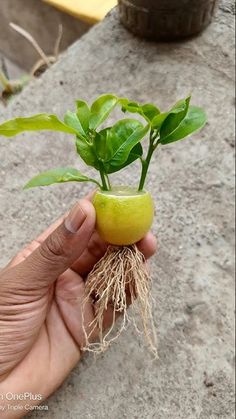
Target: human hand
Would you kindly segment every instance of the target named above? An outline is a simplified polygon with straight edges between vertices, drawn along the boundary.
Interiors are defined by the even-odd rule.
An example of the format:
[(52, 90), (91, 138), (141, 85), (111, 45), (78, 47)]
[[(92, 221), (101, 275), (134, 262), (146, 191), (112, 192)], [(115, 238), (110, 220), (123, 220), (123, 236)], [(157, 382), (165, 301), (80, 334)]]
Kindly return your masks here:
[[(85, 342), (82, 324), (82, 317), (86, 328), (93, 319), (93, 307), (92, 302), (87, 303), (83, 308), (82, 316), (82, 303), (84, 295), (84, 280), (95, 264), (105, 253), (107, 246), (100, 238), (95, 230), (95, 210), (89, 200), (83, 199), (67, 214), (50, 227), (34, 241), (19, 253), (0, 274), (0, 394), (12, 393), (19, 394), (26, 392), (42, 395), (42, 399), (46, 398), (60, 385), (80, 359), (83, 346)], [(156, 247), (156, 242), (152, 234), (148, 233), (146, 237), (138, 243), (139, 249), (147, 259), (154, 254)], [(27, 414), (25, 410), (8, 410), (0, 414), (4, 418), (16, 418)], [(107, 310), (104, 320), (104, 329), (110, 326), (112, 319), (112, 311)], [(24, 401), (8, 401), (8, 404), (25, 405)], [(28, 404), (37, 405), (39, 400), (28, 400)]]

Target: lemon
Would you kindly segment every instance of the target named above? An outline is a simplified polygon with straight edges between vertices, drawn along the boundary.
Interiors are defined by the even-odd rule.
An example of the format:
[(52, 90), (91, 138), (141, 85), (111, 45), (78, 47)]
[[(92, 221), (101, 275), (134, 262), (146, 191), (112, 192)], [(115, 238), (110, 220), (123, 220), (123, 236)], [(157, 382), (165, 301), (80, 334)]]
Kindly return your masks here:
[(154, 206), (152, 198), (149, 192), (145, 191), (138, 191), (132, 188), (124, 187), (114, 187), (112, 191), (97, 191), (94, 197), (93, 202), (96, 212), (96, 216), (97, 230), (104, 241), (114, 245), (130, 245), (142, 239), (151, 227), (153, 221), (154, 211)]

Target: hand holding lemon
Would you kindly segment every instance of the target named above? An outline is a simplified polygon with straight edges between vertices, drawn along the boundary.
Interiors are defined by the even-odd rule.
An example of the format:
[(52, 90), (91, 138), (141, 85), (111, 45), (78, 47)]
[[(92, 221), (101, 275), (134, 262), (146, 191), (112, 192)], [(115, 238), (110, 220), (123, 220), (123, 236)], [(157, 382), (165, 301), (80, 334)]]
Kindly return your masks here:
[[(150, 193), (144, 189), (146, 179), (152, 156), (158, 146), (162, 146), (182, 139), (204, 126), (206, 122), (205, 112), (201, 108), (190, 105), (190, 96), (177, 102), (169, 111), (162, 112), (152, 103), (141, 104), (109, 93), (97, 98), (90, 107), (84, 100), (77, 100), (75, 112), (67, 111), (62, 122), (56, 115), (40, 114), (26, 118), (16, 118), (0, 125), (0, 135), (10, 137), (24, 131), (50, 130), (59, 131), (74, 135), (78, 155), (87, 164), (99, 172), (100, 180), (83, 175), (79, 170), (70, 167), (53, 169), (36, 176), (28, 182), (25, 188), (50, 185), (54, 183), (71, 182), (93, 182), (98, 188), (92, 201), (96, 211), (96, 227), (101, 237), (110, 245), (105, 255), (95, 266), (88, 276), (85, 286), (86, 295), (84, 303), (92, 299), (95, 305), (95, 317), (84, 333), (86, 342), (85, 349), (97, 352), (104, 351), (113, 340), (117, 338), (129, 320), (127, 309), (131, 301), (138, 308), (145, 336), (151, 350), (156, 354), (155, 331), (153, 327), (150, 299), (150, 282), (144, 258), (135, 243), (142, 239), (151, 226), (153, 220), (154, 206)], [(128, 186), (112, 186), (108, 176), (128, 166), (137, 160), (141, 162), (140, 181), (136, 188)], [(107, 119), (114, 108), (120, 106), (123, 112), (139, 115), (139, 119), (127, 118), (121, 119), (111, 126), (100, 128)], [(109, 306), (113, 306), (113, 322), (109, 330), (103, 332), (104, 314)], [(149, 139), (147, 152), (145, 156), (141, 142), (147, 134)], [(96, 328), (99, 332), (99, 342), (92, 343), (90, 338)], [(122, 319), (119, 328), (114, 331), (114, 323), (118, 313)], [(144, 122), (140, 122), (140, 115)]]

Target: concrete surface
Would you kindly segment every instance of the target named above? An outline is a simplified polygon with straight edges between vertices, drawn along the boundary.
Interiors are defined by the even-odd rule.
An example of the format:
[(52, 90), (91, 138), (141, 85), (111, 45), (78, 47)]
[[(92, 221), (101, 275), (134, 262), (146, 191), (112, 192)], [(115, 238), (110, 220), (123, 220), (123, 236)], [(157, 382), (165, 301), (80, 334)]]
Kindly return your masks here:
[[(154, 308), (155, 321), (159, 338), (159, 363), (153, 363), (143, 344), (130, 327), (109, 351), (95, 361), (87, 355), (61, 388), (49, 401), (49, 412), (35, 413), (30, 417), (97, 419), (230, 419), (234, 417), (233, 367), (234, 363), (233, 338), (234, 294), (233, 290), (234, 252), (234, 184), (233, 175), (234, 167), (233, 26), (233, 1), (223, 1), (214, 23), (199, 37), (182, 43), (164, 44), (149, 43), (136, 39), (120, 26), (116, 10), (69, 49), (63, 58), (40, 79), (30, 85), (0, 116), (1, 120), (18, 115), (27, 115), (42, 111), (54, 112), (60, 114), (73, 107), (74, 98), (84, 98), (90, 101), (98, 94), (109, 91), (142, 101), (154, 101), (164, 109), (177, 99), (192, 91), (193, 102), (206, 108), (209, 121), (205, 129), (193, 138), (161, 149), (151, 167), (148, 184), (156, 202), (156, 215), (154, 229), (159, 241), (159, 252), (152, 260)], [(0, 138), (0, 207), (1, 239), (0, 250), (2, 266), (24, 244), (33, 238), (88, 190), (88, 186), (69, 184), (24, 192), (20, 188), (31, 176), (44, 169), (68, 164), (83, 168), (75, 155), (73, 142), (63, 134), (41, 133), (29, 133), (14, 139)], [(127, 180), (137, 185), (137, 171), (126, 170)], [(116, 182), (123, 182), (124, 172), (116, 176)]]
[(53, 7), (46, 4), (40, 0), (0, 0), (1, 13), (0, 14), (0, 50), (11, 60), (29, 72), (31, 68), (40, 57), (30, 43), (19, 34), (9, 27), (10, 22), (16, 23), (29, 32), (37, 41), (46, 54), (52, 55), (55, 43), (58, 33), (58, 28), (59, 24), (63, 24), (63, 34), (60, 51), (63, 51), (76, 40), (80, 37), (92, 26), (84, 22), (58, 10)]

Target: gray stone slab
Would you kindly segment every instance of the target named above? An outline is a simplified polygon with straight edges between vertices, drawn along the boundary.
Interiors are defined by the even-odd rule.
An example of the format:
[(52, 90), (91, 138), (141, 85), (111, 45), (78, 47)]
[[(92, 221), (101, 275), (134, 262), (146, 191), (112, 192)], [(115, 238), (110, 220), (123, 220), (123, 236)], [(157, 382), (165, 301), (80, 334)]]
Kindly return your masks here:
[[(27, 115), (42, 111), (54, 112), (60, 115), (73, 106), (74, 99), (83, 98), (90, 101), (98, 94), (109, 91), (141, 101), (153, 101), (165, 109), (177, 99), (192, 91), (193, 102), (206, 108), (208, 115), (208, 123), (205, 129), (193, 138), (161, 149), (152, 164), (147, 187), (152, 191), (156, 204), (156, 215), (153, 230), (159, 240), (159, 250), (152, 262), (154, 313), (159, 339), (159, 362), (153, 363), (143, 344), (130, 327), (108, 352), (94, 361), (89, 355), (74, 369), (65, 383), (49, 400), (49, 412), (35, 413), (30, 417), (98, 419), (113, 418), (172, 419), (229, 419), (234, 417), (233, 392), (233, 327), (234, 305), (233, 295), (234, 203), (234, 156), (233, 25), (232, 2), (223, 1), (215, 21), (201, 36), (181, 43), (157, 44), (138, 40), (119, 25), (117, 11), (113, 11), (101, 24), (95, 27), (78, 42), (74, 44), (55, 66), (45, 73), (41, 79), (29, 85), (21, 95), (0, 116), (1, 120), (18, 115)], [(0, 207), (1, 237), (0, 250), (2, 266), (19, 249), (68, 208), (88, 190), (88, 186), (66, 185), (24, 192), (20, 188), (31, 176), (42, 170), (66, 164), (84, 166), (76, 159), (73, 142), (63, 134), (29, 133), (10, 140), (2, 138), (0, 142)], [(127, 182), (137, 184), (137, 171), (125, 170)], [(212, 388), (204, 385), (205, 373), (213, 383)], [(115, 176), (116, 183), (123, 182), (124, 172)]]

